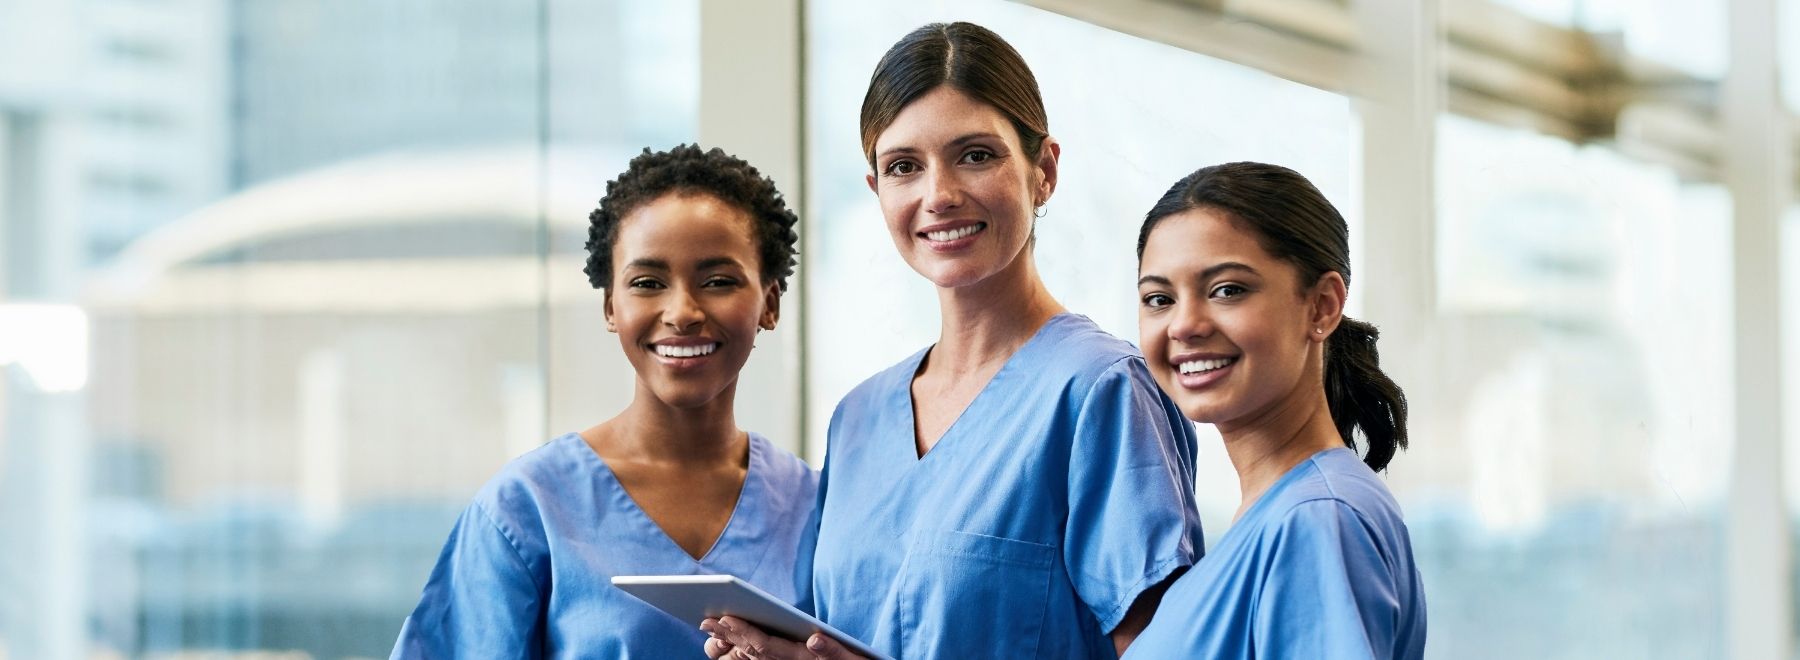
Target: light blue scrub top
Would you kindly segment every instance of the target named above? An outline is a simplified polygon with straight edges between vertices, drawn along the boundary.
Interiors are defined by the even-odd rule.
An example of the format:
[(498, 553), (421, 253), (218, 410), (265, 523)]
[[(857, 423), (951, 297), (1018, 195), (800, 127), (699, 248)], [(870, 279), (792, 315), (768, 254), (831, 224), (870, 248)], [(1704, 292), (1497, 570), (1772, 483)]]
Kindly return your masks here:
[(714, 546), (696, 562), (640, 509), (600, 457), (576, 434), (570, 433), (511, 462), (481, 490), (457, 522), (428, 581), (416, 610), (406, 619), (391, 658), (704, 658), (704, 636), (693, 622), (679, 621), (609, 584), (614, 575), (732, 574), (792, 603), (807, 592), (812, 514), (818, 475), (797, 458), (750, 433), (748, 471), (733, 514)]
[(1318, 453), (1290, 470), (1256, 501), (1204, 559), (1168, 589), (1150, 625), (1129, 647), (1126, 658), (1300, 658), (1422, 658), (1425, 643), (1426, 615), (1424, 595), (1400, 509), (1381, 480), (1348, 448), (1337, 448)]
[(917, 456), (910, 388), (926, 350), (863, 382), (840, 403), (829, 426), (828, 454), (820, 487), (821, 519), (813, 585), (817, 616), (840, 630), (898, 658), (1113, 657), (1109, 634), (1141, 592), (1197, 561), (1204, 544), (1192, 493), (1196, 439), (1192, 427), (1155, 385), (1137, 351), (1079, 315), (1057, 315), (1013, 355), (925, 456)]

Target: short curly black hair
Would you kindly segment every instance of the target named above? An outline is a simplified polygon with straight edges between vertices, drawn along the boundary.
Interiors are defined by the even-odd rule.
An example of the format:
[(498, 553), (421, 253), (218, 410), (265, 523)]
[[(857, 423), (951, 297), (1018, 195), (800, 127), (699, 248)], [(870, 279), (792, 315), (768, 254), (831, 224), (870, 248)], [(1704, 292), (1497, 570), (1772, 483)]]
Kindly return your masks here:
[(778, 282), (780, 292), (787, 291), (787, 280), (797, 264), (797, 216), (789, 209), (773, 181), (748, 163), (717, 148), (703, 150), (697, 145), (684, 144), (656, 153), (647, 148), (631, 160), (626, 171), (607, 183), (605, 194), (589, 217), (588, 257), (584, 270), (594, 289), (607, 289), (613, 273), (613, 248), (621, 220), (642, 205), (671, 193), (705, 193), (746, 210), (753, 218), (763, 283)]

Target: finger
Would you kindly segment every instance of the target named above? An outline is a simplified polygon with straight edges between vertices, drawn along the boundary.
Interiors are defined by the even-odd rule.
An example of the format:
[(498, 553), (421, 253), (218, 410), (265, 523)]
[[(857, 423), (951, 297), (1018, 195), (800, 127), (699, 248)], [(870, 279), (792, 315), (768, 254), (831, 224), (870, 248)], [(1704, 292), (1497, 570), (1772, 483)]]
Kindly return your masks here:
[(850, 651), (837, 641), (821, 633), (815, 633), (809, 637), (806, 643), (807, 649), (817, 658), (825, 660), (850, 660), (865, 657)]
[(710, 637), (706, 642), (704, 649), (708, 658), (714, 660), (724, 657), (732, 651), (733, 647), (727, 642), (719, 638), (714, 637)]
[(720, 619), (720, 624), (731, 632), (723, 637), (734, 646), (734, 653), (751, 658), (774, 659), (802, 659), (814, 656), (803, 644), (771, 636), (755, 625), (738, 618), (728, 616)]
[(761, 628), (737, 617), (727, 616), (718, 620), (720, 625), (728, 632), (722, 637), (737, 646), (747, 646), (758, 649), (766, 646), (770, 638)]

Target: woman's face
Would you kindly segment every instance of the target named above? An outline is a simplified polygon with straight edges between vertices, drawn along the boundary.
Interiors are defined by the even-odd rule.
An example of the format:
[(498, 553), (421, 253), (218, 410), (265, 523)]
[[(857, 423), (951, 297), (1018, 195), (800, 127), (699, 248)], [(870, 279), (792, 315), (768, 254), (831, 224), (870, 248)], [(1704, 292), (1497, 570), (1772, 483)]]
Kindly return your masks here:
[(1163, 219), (1148, 237), (1139, 267), (1140, 344), (1153, 376), (1189, 420), (1217, 424), (1224, 431), (1276, 415), (1322, 382), (1322, 342), (1336, 326), (1343, 299), (1342, 277), (1333, 271), (1303, 290), (1296, 267), (1267, 253), (1252, 234), (1212, 209), (1194, 209)]
[(615, 267), (605, 313), (637, 375), (639, 386), (673, 407), (688, 408), (707, 404), (732, 388), (751, 351), (758, 329), (774, 329), (778, 317), (779, 293), (776, 282), (760, 283), (759, 253), (752, 229), (753, 218), (747, 211), (708, 194), (669, 193), (640, 206), (622, 219), (612, 251)]
[(869, 186), (877, 195), (894, 244), (908, 265), (941, 288), (955, 288), (977, 283), (1015, 263), (1030, 240), (1034, 208), (1047, 200), (1054, 189), (1057, 146), (1047, 137), (1036, 160), (1025, 155), (1016, 130), (1000, 111), (949, 86), (941, 86), (907, 105), (875, 141), (875, 172), (868, 177)]

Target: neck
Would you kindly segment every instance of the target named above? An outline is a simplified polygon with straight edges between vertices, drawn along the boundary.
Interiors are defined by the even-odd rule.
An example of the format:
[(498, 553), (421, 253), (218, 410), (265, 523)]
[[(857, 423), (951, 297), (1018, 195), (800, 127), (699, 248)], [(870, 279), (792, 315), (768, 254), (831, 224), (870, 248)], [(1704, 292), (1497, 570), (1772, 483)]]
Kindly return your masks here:
[(746, 456), (748, 437), (736, 426), (734, 412), (735, 382), (711, 400), (698, 408), (679, 408), (663, 402), (640, 381), (632, 403), (616, 417), (601, 425), (612, 453), (621, 458), (649, 462), (694, 465), (741, 461)]
[(1051, 318), (1065, 310), (1042, 284), (1028, 248), (1005, 269), (975, 284), (953, 288), (939, 288), (941, 320), (940, 339), (932, 351), (932, 366), (943, 365), (951, 371), (977, 373), (994, 360), (1007, 358)]
[(1244, 421), (1218, 425), (1228, 455), (1239, 477), (1241, 501), (1233, 522), (1253, 505), (1274, 483), (1297, 465), (1321, 451), (1345, 446), (1331, 419), (1321, 379), (1303, 377), (1300, 382), (1309, 383), (1276, 404)]

